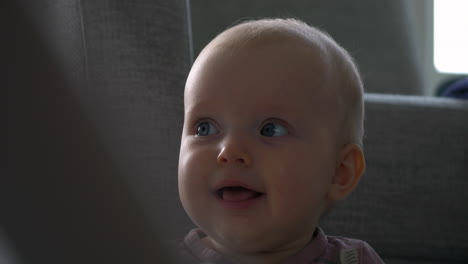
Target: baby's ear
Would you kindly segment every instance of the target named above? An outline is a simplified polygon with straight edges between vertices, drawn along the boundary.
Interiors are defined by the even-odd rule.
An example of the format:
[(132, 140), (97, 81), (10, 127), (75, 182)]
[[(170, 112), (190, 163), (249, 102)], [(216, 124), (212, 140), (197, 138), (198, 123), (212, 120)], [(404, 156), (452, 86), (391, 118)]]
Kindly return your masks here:
[(333, 201), (341, 200), (346, 198), (356, 187), (361, 177), (364, 172), (366, 166), (363, 151), (361, 147), (355, 144), (346, 144), (342, 149), (339, 154), (336, 167), (335, 174), (332, 180), (332, 184), (328, 194), (328, 198)]

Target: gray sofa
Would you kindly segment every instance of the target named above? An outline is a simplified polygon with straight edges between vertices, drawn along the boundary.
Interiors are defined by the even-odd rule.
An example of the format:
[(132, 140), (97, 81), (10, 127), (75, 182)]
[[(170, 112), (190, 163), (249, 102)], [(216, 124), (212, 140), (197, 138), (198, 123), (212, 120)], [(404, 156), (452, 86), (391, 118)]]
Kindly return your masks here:
[[(11, 23), (5, 32), (9, 52), (2, 60), (6, 70), (8, 108), (6, 149), (8, 160), (0, 188), (1, 207), (0, 228), (0, 263), (159, 263), (165, 256), (160, 247), (161, 240), (181, 238), (192, 226), (179, 203), (177, 191), (177, 162), (183, 110), (182, 99), (184, 83), (193, 57), (191, 23), (188, 1), (124, 0), (91, 1), (67, 0), (27, 1), (14, 1), (1, 10)], [(418, 263), (468, 263), (468, 101), (414, 96), (366, 94), (365, 146), (368, 168), (358, 189), (323, 219), (322, 226), (327, 234), (349, 236), (367, 240), (389, 264)]]

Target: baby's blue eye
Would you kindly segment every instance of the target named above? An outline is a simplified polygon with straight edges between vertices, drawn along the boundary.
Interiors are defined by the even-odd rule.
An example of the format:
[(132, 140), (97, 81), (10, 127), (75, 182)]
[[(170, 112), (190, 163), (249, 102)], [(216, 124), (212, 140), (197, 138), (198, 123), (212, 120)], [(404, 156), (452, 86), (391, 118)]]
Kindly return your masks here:
[(283, 136), (288, 134), (288, 130), (283, 126), (277, 123), (273, 123), (272, 122), (265, 124), (261, 129), (260, 134), (267, 137), (272, 137)]
[(198, 124), (196, 136), (206, 136), (216, 134), (218, 133), (218, 131), (214, 125), (209, 122), (207, 122), (205, 121)]

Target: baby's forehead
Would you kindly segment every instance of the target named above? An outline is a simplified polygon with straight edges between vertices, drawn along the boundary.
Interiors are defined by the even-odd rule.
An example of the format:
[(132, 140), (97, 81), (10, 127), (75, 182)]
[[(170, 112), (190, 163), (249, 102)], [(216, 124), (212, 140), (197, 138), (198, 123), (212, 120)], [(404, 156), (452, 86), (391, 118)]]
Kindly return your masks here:
[[(342, 48), (330, 37), (325, 33), (300, 21), (276, 19), (270, 20), (264, 20), (247, 22), (233, 27), (223, 32), (210, 42), (200, 54), (195, 64), (203, 68), (207, 65), (202, 61), (211, 60), (217, 60), (218, 54), (230, 54), (234, 57), (240, 54), (250, 54), (254, 55), (259, 52), (266, 53), (264, 52), (269, 51), (268, 55), (278, 58), (281, 56), (286, 60), (292, 61), (290, 56), (302, 57), (302, 60), (297, 60), (298, 63), (306, 63), (311, 66), (308, 74), (320, 74), (323, 81), (328, 84), (325, 85), (327, 90), (335, 90), (334, 93), (340, 93), (338, 90), (344, 89), (348, 82), (349, 76), (356, 75), (349, 69), (352, 64), (347, 62), (345, 53), (342, 52)], [(279, 50), (286, 51), (281, 53), (281, 55), (276, 54)]]
[[(235, 56), (240, 53), (246, 53), (255, 54), (258, 52), (269, 52), (269, 55), (284, 59), (284, 61), (290, 61), (294, 56), (303, 58), (298, 63), (310, 62), (315, 64), (318, 68), (314, 67), (310, 71), (319, 69), (325, 79), (327, 79), (332, 75), (336, 75), (334, 66), (340, 63), (332, 43), (327, 38), (323, 33), (306, 25), (296, 24), (290, 25), (283, 22), (255, 21), (255, 22), (238, 25), (223, 32), (207, 45), (200, 55), (211, 54), (215, 51), (223, 50)], [(282, 50), (281, 55), (278, 54), (278, 50)]]
[(284, 22), (260, 21), (250, 23), (242, 24), (229, 29), (217, 36), (205, 49), (221, 48), (229, 48), (233, 50), (240, 50), (248, 48), (262, 48), (275, 45), (282, 46), (287, 45), (318, 53), (322, 53), (324, 58), (331, 49), (327, 46), (331, 45), (321, 32), (315, 30), (305, 25), (295, 24), (290, 25)]

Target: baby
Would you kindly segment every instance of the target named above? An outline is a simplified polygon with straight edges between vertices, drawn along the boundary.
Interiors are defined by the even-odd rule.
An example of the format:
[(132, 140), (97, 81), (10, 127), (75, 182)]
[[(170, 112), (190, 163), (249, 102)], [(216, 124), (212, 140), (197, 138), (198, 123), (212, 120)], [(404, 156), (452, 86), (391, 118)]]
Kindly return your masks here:
[(179, 191), (182, 204), (188, 215), (199, 228), (192, 230), (180, 245), (186, 256), (193, 256), (198, 262), (255, 264), (286, 263), (384, 263), (366, 242), (353, 239), (326, 236), (319, 226), (320, 217), (337, 201), (346, 198), (357, 185), (366, 166), (362, 149), (363, 123), (363, 86), (357, 69), (350, 55), (326, 34), (300, 21), (292, 19), (264, 19), (242, 23), (223, 32), (207, 45), (196, 60), (187, 79), (184, 98), (185, 114), (179, 161)]

